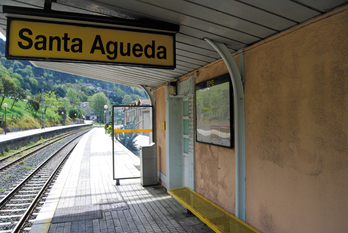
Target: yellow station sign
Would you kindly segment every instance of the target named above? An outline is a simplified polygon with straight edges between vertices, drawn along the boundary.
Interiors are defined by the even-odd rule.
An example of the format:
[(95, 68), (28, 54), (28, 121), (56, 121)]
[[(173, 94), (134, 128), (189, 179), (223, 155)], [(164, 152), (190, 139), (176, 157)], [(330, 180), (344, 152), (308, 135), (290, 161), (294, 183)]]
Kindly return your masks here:
[(8, 19), (7, 38), (8, 42), (7, 47), (7, 57), (17, 59), (23, 58), (36, 60), (81, 61), (103, 63), (115, 63), (140, 65), (154, 67), (175, 68), (175, 38), (174, 34), (159, 33), (155, 32), (138, 31), (123, 29), (106, 28), (87, 25), (76, 25), (53, 22), (35, 21), (30, 21), (12, 18)]

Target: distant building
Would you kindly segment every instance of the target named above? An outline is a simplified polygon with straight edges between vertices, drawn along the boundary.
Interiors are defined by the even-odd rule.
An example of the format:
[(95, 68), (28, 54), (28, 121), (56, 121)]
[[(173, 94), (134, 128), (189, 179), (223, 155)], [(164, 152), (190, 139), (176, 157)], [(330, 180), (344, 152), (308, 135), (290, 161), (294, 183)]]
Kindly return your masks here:
[(81, 106), (81, 107), (84, 111), (86, 116), (86, 120), (93, 120), (90, 118), (93, 113), (92, 112), (90, 108), (89, 107), (88, 102), (82, 102), (80, 106)]
[(90, 89), (95, 89), (95, 86), (93, 84), (89, 83), (87, 83), (86, 86)]
[[(133, 118), (136, 117), (135, 123), (140, 122), (135, 128), (136, 129), (148, 129), (151, 127), (150, 120), (150, 108), (146, 107), (147, 106), (151, 106), (150, 104), (150, 100), (148, 99), (139, 99), (134, 102), (126, 104), (131, 106), (129, 107), (124, 107), (123, 111), (124, 115), (124, 124), (127, 124), (127, 122), (133, 123), (131, 122), (135, 119)], [(145, 135), (149, 135), (149, 133), (141, 133)]]

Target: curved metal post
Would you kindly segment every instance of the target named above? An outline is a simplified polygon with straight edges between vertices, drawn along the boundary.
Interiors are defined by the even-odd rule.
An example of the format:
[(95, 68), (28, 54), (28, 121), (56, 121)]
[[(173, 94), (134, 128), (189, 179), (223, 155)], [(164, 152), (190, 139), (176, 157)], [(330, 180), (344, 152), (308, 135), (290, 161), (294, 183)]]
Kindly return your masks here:
[(227, 67), (231, 78), (233, 90), (234, 100), (234, 114), (235, 136), (235, 199), (235, 216), (245, 222), (245, 124), (244, 101), (244, 93), (243, 86), (240, 73), (237, 65), (231, 53), (225, 45), (221, 43), (213, 41), (207, 38), (203, 39), (212, 46), (219, 54), (223, 60)]
[(150, 88), (144, 85), (141, 85), (141, 87), (145, 90), (149, 97), (151, 102), (152, 110), (152, 130), (153, 128), (152, 135), (152, 139), (156, 144), (156, 109), (155, 100), (152, 93)]

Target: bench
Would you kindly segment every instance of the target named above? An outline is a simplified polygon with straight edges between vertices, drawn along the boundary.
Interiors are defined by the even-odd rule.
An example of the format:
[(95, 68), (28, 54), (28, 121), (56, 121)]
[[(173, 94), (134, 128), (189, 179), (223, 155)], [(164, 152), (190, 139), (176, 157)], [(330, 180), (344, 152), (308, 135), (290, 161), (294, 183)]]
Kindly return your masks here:
[(216, 232), (225, 232), (248, 233), (260, 233), (258, 231), (232, 215), (218, 206), (208, 200), (199, 194), (187, 187), (181, 187), (179, 188), (168, 189), (168, 193), (172, 196), (186, 208), (195, 215), (212, 229)]

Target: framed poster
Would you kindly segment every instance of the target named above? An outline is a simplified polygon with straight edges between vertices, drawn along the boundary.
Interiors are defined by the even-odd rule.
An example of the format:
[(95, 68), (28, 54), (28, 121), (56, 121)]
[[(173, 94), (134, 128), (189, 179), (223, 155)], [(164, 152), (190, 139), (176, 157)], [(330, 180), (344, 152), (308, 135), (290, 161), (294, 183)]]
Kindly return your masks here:
[(228, 73), (196, 84), (196, 141), (209, 144), (232, 148), (234, 145), (234, 131), (232, 121), (233, 116), (232, 111), (233, 111), (232, 90), (231, 81)]

